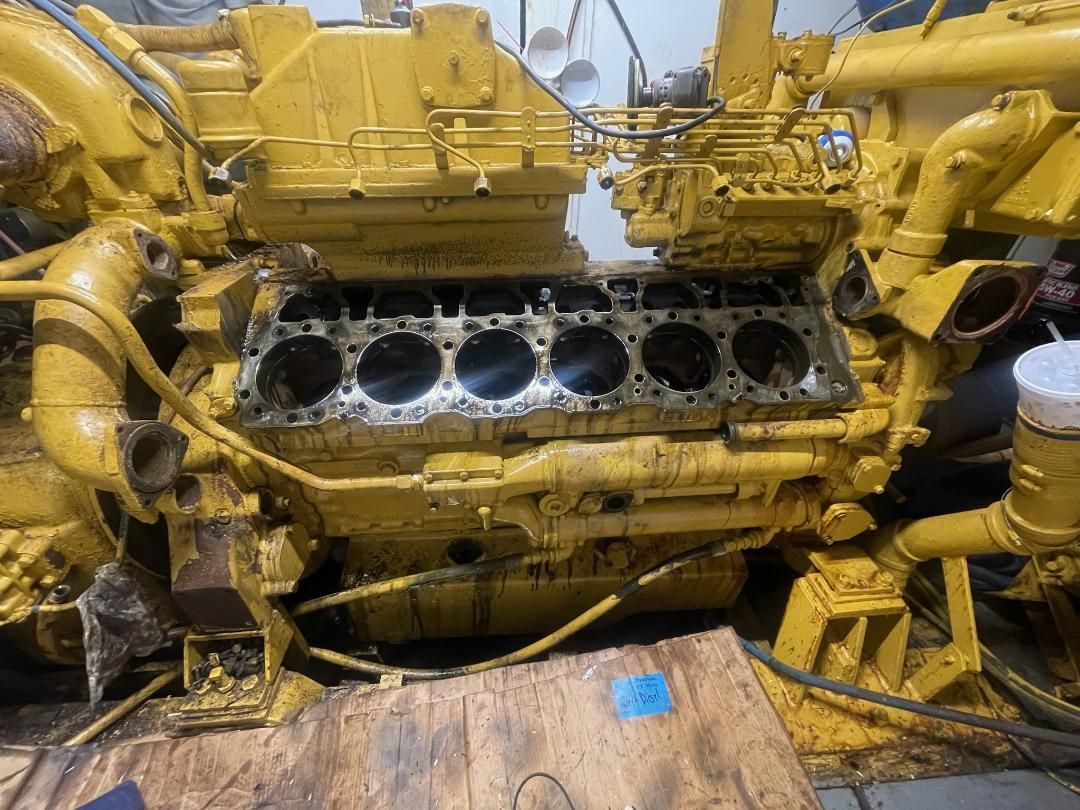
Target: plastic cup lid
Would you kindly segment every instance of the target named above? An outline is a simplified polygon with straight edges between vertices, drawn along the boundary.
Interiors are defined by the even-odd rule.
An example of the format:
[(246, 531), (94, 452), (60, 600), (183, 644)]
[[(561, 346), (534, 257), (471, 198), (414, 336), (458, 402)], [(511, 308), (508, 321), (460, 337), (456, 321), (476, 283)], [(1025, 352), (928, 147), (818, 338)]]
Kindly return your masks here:
[(567, 41), (562, 31), (552, 26), (546, 26), (540, 28), (534, 33), (527, 46), (525, 55), (528, 62), (539, 75), (549, 81), (558, 78), (566, 67), (569, 54)]
[(593, 63), (586, 59), (576, 59), (568, 64), (562, 74), (561, 81), (561, 93), (573, 104), (578, 107), (587, 106), (595, 102), (600, 90), (600, 77), (597, 69)]
[[(1028, 351), (1021, 356), (1014, 365), (1014, 376), (1019, 386), (1039, 396), (1076, 400), (1080, 401), (1080, 366), (1076, 365), (1064, 347), (1055, 342), (1042, 345)], [(1067, 341), (1073, 354), (1080, 359), (1080, 340)]]

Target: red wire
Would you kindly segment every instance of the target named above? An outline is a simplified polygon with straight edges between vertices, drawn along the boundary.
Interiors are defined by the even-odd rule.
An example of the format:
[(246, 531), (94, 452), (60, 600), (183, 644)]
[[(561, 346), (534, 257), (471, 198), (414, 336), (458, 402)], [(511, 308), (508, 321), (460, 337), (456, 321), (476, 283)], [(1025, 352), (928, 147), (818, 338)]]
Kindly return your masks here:
[(497, 21), (500, 27), (517, 47), (519, 51), (523, 51), (523, 46), (517, 39), (506, 27), (499, 19)]
[(572, 10), (566, 35), (566, 38), (568, 45), (572, 39), (574, 29), (576, 21), (580, 8), (582, 0), (575, 0)]

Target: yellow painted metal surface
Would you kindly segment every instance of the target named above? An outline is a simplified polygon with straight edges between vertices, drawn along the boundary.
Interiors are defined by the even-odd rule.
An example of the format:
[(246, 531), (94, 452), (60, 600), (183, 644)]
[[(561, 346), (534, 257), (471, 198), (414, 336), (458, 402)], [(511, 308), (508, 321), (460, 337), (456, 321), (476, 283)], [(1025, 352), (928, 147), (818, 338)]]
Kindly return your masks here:
[[(4, 363), (0, 428), (0, 626), (26, 648), (55, 661), (79, 660), (78, 623), (72, 614), (29, 613), (67, 583), (77, 593), (116, 551), (116, 509), (161, 530), (172, 596), (159, 602), (164, 623), (192, 627), (184, 642), (187, 727), (279, 721), (316, 691), (305, 679), (308, 626), (291, 618), (286, 601), (336, 553), (349, 587), (509, 554), (526, 555), (528, 567), (375, 597), (348, 608), (361, 638), (380, 640), (546, 630), (677, 551), (742, 530), (763, 529), (808, 571), (794, 586), (775, 646), (779, 658), (845, 680), (939, 698), (980, 666), (962, 557), (992, 549), (1039, 555), (1071, 553), (1080, 532), (1077, 441), (1019, 424), (1010, 493), (989, 509), (878, 529), (864, 498), (884, 491), (905, 447), (926, 442), (922, 412), (1026, 306), (1041, 271), (1028, 263), (941, 254), (948, 234), (960, 230), (1080, 237), (1078, 13), (1010, 15), (1017, 3), (1001, 2), (984, 14), (849, 40), (830, 57), (830, 36), (772, 37), (766, 3), (725, 3), (716, 41), (703, 57), (728, 108), (678, 134), (641, 140), (625, 134), (690, 123), (702, 109), (595, 107), (582, 114), (606, 135), (572, 118), (495, 43), (488, 12), (459, 4), (425, 6), (401, 29), (369, 25), (320, 28), (301, 6), (253, 5), (201, 29), (151, 30), (119, 25), (87, 5), (75, 17), (136, 73), (159, 86), (206, 153), (174, 136), (139, 96), (60, 26), (24, 8), (0, 6), (0, 133), (14, 158), (0, 164), (0, 194), (51, 222), (91, 221), (91, 227), (48, 253), (0, 264), (0, 302), (36, 301), (33, 365)], [(749, 321), (780, 322), (796, 309), (753, 298), (757, 279), (799, 277), (843, 370), (815, 368), (832, 400), (775, 382), (784, 369), (775, 346), (756, 382), (724, 403), (678, 388), (681, 410), (657, 406), (642, 373), (636, 401), (523, 411), (443, 412), (382, 424), (349, 413), (257, 428), (245, 421), (243, 371), (288, 294), (391, 284), (545, 281), (534, 306), (546, 307), (556, 281), (611, 291), (647, 272), (637, 263), (587, 264), (585, 247), (564, 233), (569, 201), (598, 169), (632, 246), (655, 248), (666, 281), (725, 292), (706, 306), (720, 310), (743, 294)], [(910, 618), (900, 590), (917, 561), (945, 557), (955, 641), (905, 676)], [(689, 568), (643, 592), (634, 607), (664, 609), (731, 605), (743, 586), (746, 565), (738, 553)], [(183, 350), (164, 368), (132, 322), (151, 300), (177, 297)], [(129, 374), (141, 378), (162, 402), (148, 419), (129, 413)], [(789, 723), (803, 729), (811, 713), (801, 691), (784, 691)], [(1015, 285), (1007, 308), (976, 306), (991, 282)], [(676, 303), (642, 320), (700, 323)], [(393, 315), (370, 325), (394, 334), (416, 334)], [(573, 310), (568, 316), (604, 329), (602, 310)], [(341, 312), (303, 330), (344, 328)], [(751, 372), (724, 356), (725, 381)], [(716, 333), (718, 345), (735, 354), (734, 334)], [(43, 280), (18, 279), (47, 261)], [(805, 108), (810, 94), (824, 91), (821, 107)], [(688, 349), (682, 362), (706, 362)]]

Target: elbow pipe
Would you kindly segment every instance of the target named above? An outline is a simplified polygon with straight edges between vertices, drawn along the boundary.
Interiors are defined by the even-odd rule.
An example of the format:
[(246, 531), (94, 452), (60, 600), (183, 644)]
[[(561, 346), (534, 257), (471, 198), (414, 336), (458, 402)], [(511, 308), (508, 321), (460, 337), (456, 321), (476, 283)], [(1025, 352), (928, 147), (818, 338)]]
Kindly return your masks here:
[[(35, 349), (33, 354), (31, 411), (34, 430), (48, 458), (69, 476), (99, 489), (116, 491), (115, 473), (106, 461), (106, 446), (118, 426), (129, 421), (124, 398), (126, 360), (122, 343), (104, 322), (83, 308), (57, 299), (37, 303), (34, 320)], [(164, 241), (125, 219), (89, 228), (69, 241), (49, 265), (43, 280), (87, 291), (124, 312), (129, 312), (140, 289), (153, 278), (175, 278), (176, 263)]]
[(1080, 436), (1077, 432), (1051, 431), (1029, 422), (1020, 414), (1014, 430), (1013, 455), (1010, 476), (1013, 487), (1001, 500), (983, 509), (898, 523), (885, 528), (870, 539), (868, 549), (871, 556), (902, 587), (920, 562), (932, 559), (1005, 551), (1019, 556), (1059, 551), (1080, 542)]
[(874, 275), (883, 300), (893, 288), (906, 289), (915, 278), (928, 272), (945, 243), (948, 230), (963, 203), (984, 190), (1000, 170), (1023, 153), (1049, 121), (1055, 109), (1043, 91), (1021, 91), (999, 96), (992, 107), (962, 119), (939, 136), (923, 160), (916, 189), (902, 224), (893, 232), (886, 249), (875, 266)]

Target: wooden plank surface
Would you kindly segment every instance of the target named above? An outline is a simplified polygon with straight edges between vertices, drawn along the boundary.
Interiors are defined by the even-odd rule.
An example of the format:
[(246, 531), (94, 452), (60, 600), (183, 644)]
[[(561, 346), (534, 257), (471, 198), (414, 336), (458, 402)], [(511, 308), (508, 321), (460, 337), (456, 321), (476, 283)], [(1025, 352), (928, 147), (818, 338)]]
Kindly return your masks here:
[[(510, 808), (513, 793), (531, 772), (548, 772), (562, 784), (578, 809), (655, 810), (674, 808), (816, 808), (820, 806), (781, 723), (730, 630), (718, 630), (641, 647), (631, 647), (539, 662), (453, 680), (371, 691), (323, 700), (292, 724), (278, 728), (232, 731), (186, 738), (137, 740), (67, 749), (0, 748), (0, 808), (75, 808), (129, 779), (137, 783), (148, 808), (380, 808)], [(671, 711), (620, 720), (610, 685), (613, 678), (662, 673), (671, 699)], [(524, 786), (520, 808), (564, 808), (567, 804), (552, 781), (537, 777)]]

